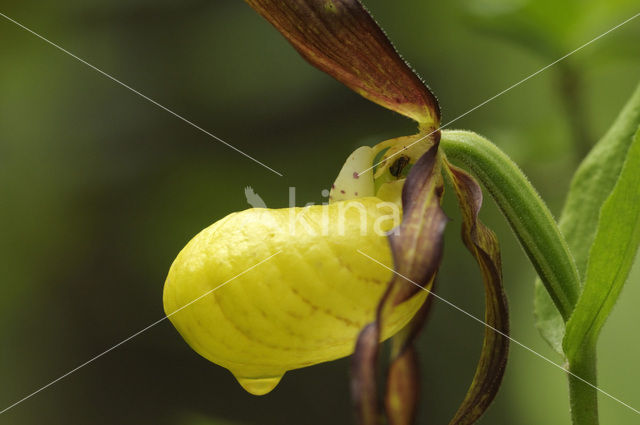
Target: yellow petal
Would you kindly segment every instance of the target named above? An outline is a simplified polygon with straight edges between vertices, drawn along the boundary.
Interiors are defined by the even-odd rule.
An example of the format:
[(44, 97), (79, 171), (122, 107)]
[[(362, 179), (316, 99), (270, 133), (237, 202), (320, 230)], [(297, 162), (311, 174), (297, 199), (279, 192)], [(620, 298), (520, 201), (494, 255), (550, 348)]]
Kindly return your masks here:
[[(164, 287), (164, 308), (173, 324), (191, 347), (205, 358), (230, 370), (247, 391), (257, 395), (265, 394), (274, 388), (286, 371), (340, 358), (352, 354), (359, 330), (374, 319), (376, 307), (391, 276), (391, 272), (372, 265), (357, 249), (366, 247), (367, 253), (392, 267), (392, 259), (388, 241), (383, 232), (398, 224), (390, 220), (390, 204), (371, 197), (302, 208), (272, 209), (252, 209), (230, 215), (202, 231), (181, 251), (171, 267)], [(386, 339), (398, 331), (408, 322), (424, 301), (427, 292), (422, 292), (396, 308), (385, 324), (381, 339)], [(219, 289), (173, 315), (178, 309), (277, 252), (276, 256), (235, 279)]]

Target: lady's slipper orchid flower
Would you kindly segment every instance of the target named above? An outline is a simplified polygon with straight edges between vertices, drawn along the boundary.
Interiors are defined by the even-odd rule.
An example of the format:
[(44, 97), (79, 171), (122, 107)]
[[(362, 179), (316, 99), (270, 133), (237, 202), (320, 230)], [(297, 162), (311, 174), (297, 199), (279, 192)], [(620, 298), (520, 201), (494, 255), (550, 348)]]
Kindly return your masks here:
[[(479, 418), (495, 396), (503, 374), (508, 348), (507, 304), (503, 291), (499, 248), (496, 236), (477, 219), (483, 196), (479, 185), (467, 172), (450, 164), (439, 148), (440, 111), (436, 98), (400, 56), (364, 7), (356, 0), (245, 0), (277, 28), (306, 60), (368, 99), (418, 122), (419, 134), (388, 140), (374, 147), (360, 147), (346, 161), (333, 186), (328, 205), (273, 210), (257, 208), (231, 214), (202, 231), (180, 252), (170, 269), (164, 289), (164, 309), (186, 342), (204, 357), (230, 370), (247, 391), (259, 395), (273, 390), (285, 372), (353, 354), (352, 391), (359, 419), (364, 424), (379, 424), (380, 418), (375, 370), (379, 342), (393, 336), (391, 362), (386, 380), (385, 411), (391, 425), (413, 423), (419, 386), (414, 341), (427, 314), (432, 296), (428, 296), (440, 263), (446, 217), (441, 207), (445, 177), (455, 189), (463, 215), (462, 239), (479, 264), (485, 283), (487, 329), (476, 376), (451, 424), (471, 424)], [(218, 287), (211, 295), (181, 311), (183, 306)], [(258, 267), (253, 266), (268, 257), (274, 257)]]

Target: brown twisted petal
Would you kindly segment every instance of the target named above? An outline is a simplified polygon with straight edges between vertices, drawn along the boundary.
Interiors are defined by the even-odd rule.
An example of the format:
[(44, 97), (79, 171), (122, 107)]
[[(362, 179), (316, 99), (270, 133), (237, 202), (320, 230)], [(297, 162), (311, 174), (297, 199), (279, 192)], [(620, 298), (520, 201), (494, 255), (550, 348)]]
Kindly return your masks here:
[[(442, 192), (442, 180), (437, 160), (437, 143), (418, 160), (408, 175), (403, 191), (403, 220), (397, 232), (389, 236), (396, 272), (379, 304), (376, 320), (363, 329), (359, 336), (352, 362), (352, 394), (355, 404), (357, 417), (362, 425), (376, 425), (381, 423), (376, 381), (376, 373), (379, 332), (383, 322), (399, 301), (408, 299), (423, 288), (430, 290), (441, 259), (444, 229), (447, 219), (440, 207)], [(409, 424), (413, 420), (417, 403), (417, 365), (413, 343), (430, 306), (425, 304), (411, 322), (396, 339), (388, 383), (390, 387), (386, 395), (387, 413), (392, 424)]]
[(387, 375), (387, 384), (385, 398), (385, 409), (390, 425), (412, 425), (415, 421), (417, 408), (419, 397), (419, 368), (417, 354), (413, 345), (406, 349), (390, 364), (389, 371)]
[(478, 263), (484, 280), (486, 309), (485, 320), (487, 324), (481, 355), (472, 383), (463, 401), (449, 425), (463, 425), (475, 423), (487, 409), (497, 393), (503, 376), (507, 360), (509, 344), (508, 336), (509, 332), (508, 307), (502, 283), (502, 274), (499, 244), (494, 233), (478, 220), (478, 214), (483, 200), (481, 188), (471, 175), (445, 161), (445, 166), (458, 196), (463, 218), (462, 229), (462, 236), (465, 244)]
[(384, 107), (411, 118), (420, 123), (422, 128), (437, 128), (440, 118), (438, 102), (432, 93), (399, 55), (382, 30), (358, 0), (245, 0), (249, 5), (276, 27), (308, 62), (330, 75), (364, 97)]
[[(418, 358), (415, 346), (415, 342), (430, 312), (434, 297), (428, 297), (424, 304), (408, 325), (392, 338), (392, 348), (390, 364), (387, 376), (387, 383), (385, 395), (385, 410), (390, 425), (410, 425), (415, 423), (420, 395), (420, 374)], [(431, 292), (435, 289), (433, 284)]]
[(440, 205), (443, 193), (443, 183), (437, 158), (438, 144), (436, 143), (418, 160), (410, 172), (402, 192), (403, 220), (397, 231), (391, 232), (389, 238), (396, 272), (390, 284), (393, 288), (392, 305), (397, 305), (408, 299), (422, 289), (413, 283), (414, 282), (428, 289), (433, 280), (441, 261), (443, 246), (443, 237), (446, 224), (448, 220)]
[(355, 349), (351, 361), (351, 392), (356, 414), (358, 421), (361, 425), (380, 425), (382, 418), (380, 414), (376, 377), (377, 369), (378, 346), (380, 337), (380, 330), (378, 322), (372, 322), (366, 326), (359, 334)]

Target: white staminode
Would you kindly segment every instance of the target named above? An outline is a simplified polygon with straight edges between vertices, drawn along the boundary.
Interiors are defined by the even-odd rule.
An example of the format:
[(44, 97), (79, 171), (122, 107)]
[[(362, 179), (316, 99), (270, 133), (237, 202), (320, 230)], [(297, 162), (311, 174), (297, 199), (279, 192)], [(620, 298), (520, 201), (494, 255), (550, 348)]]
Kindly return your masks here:
[(332, 187), (330, 194), (330, 203), (334, 202), (347, 200), (356, 198), (371, 197), (375, 195), (374, 186), (374, 182), (372, 173), (368, 173), (364, 175), (359, 175), (358, 172), (372, 165), (374, 157), (374, 152), (372, 147), (364, 146), (357, 149), (348, 157)]

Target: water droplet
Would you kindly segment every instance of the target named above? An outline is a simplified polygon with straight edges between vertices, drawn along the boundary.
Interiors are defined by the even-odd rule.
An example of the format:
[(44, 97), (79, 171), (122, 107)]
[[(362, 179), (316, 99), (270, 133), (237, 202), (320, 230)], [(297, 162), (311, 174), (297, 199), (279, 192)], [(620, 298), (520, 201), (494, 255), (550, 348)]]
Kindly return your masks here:
[(248, 392), (252, 394), (257, 396), (264, 395), (272, 391), (278, 384), (282, 378), (283, 375), (272, 377), (249, 378), (236, 376), (234, 376), (242, 387)]

